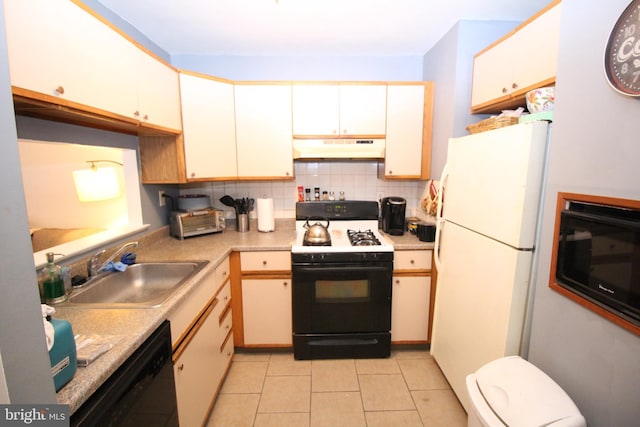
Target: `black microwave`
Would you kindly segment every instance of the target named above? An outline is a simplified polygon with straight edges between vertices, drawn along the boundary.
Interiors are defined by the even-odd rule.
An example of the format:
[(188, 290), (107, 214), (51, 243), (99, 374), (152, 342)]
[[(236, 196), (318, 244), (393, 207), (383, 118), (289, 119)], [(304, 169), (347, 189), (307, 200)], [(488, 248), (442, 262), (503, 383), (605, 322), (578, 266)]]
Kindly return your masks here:
[(561, 213), (557, 252), (556, 281), (558, 285), (587, 299), (606, 310), (626, 319), (635, 324), (640, 325), (640, 210), (577, 202), (572, 202)]

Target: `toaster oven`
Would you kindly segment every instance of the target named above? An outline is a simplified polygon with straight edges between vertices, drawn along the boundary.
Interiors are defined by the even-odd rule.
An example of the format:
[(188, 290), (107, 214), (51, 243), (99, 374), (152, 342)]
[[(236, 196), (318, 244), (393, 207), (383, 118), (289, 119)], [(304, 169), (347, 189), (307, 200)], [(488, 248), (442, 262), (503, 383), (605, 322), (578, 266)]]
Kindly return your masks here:
[(172, 236), (182, 240), (186, 237), (194, 236), (212, 233), (222, 232), (225, 228), (225, 222), (224, 211), (216, 209), (200, 209), (202, 210), (182, 211), (173, 211), (170, 215), (170, 233)]

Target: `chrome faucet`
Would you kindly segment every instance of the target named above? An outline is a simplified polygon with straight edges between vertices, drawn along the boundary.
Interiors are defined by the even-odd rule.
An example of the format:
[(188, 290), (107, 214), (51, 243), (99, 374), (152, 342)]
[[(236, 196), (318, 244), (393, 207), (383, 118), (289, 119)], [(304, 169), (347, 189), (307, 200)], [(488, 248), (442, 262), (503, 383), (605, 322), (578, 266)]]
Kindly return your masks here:
[(104, 249), (99, 251), (92, 256), (89, 260), (87, 264), (88, 274), (90, 278), (98, 274), (102, 269), (106, 267), (108, 263), (112, 261), (119, 255), (129, 248), (134, 248), (138, 246), (138, 241), (133, 241), (125, 244), (117, 250), (103, 263), (99, 265), (99, 258), (107, 251)]

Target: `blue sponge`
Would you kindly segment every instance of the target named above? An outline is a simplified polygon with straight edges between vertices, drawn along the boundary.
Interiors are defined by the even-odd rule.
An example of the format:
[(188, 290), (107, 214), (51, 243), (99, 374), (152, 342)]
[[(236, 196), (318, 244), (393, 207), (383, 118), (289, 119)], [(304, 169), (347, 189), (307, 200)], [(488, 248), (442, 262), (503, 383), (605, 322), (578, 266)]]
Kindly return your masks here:
[(126, 265), (130, 265), (135, 264), (136, 260), (136, 254), (131, 252), (126, 252), (128, 253), (123, 254), (121, 258), (121, 262)]

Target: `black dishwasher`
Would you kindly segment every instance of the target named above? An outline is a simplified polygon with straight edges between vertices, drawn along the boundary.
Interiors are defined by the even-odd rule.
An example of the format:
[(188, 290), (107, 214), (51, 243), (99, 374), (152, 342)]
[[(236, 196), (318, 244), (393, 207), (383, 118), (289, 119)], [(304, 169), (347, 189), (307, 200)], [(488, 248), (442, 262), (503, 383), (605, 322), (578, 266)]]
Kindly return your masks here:
[(71, 426), (179, 426), (172, 356), (171, 334), (169, 321), (165, 321), (153, 333), (123, 364), (71, 417)]

